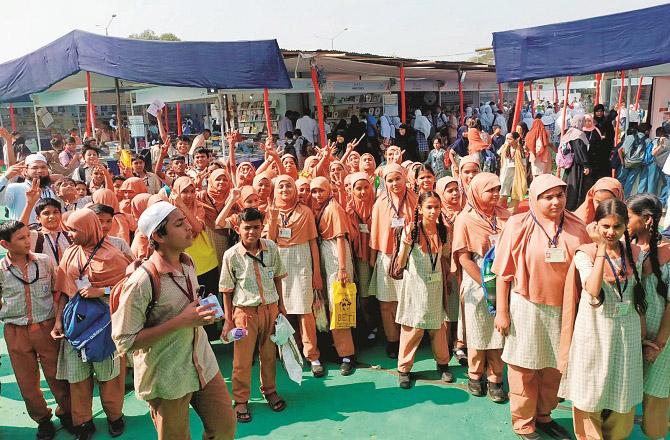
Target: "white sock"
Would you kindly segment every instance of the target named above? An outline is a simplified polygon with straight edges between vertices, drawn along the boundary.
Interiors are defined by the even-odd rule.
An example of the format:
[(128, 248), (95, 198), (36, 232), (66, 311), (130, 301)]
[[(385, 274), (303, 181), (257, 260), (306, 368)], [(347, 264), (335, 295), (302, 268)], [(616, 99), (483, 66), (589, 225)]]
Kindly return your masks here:
[(321, 365), (320, 360), (315, 360), (317, 361), (311, 361), (311, 365)]
[(350, 358), (346, 357), (344, 357), (343, 359), (342, 357), (342, 362), (346, 363), (350, 363), (351, 362)]

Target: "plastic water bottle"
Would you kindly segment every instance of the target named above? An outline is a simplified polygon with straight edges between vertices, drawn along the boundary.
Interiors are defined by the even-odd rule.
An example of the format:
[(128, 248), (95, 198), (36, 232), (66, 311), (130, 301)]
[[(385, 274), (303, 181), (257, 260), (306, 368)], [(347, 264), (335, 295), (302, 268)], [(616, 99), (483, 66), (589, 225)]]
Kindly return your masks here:
[(239, 340), (247, 336), (248, 333), (246, 329), (242, 328), (234, 328), (228, 332), (225, 339), (221, 338), (223, 343), (226, 344)]

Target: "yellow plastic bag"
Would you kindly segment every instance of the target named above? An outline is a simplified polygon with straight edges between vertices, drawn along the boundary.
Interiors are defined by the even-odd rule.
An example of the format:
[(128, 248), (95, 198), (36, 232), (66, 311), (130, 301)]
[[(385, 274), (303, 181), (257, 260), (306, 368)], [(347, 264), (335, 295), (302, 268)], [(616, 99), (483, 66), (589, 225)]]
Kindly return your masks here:
[(356, 287), (355, 283), (347, 283), (345, 288), (340, 281), (335, 281), (331, 286), (333, 294), (333, 307), (331, 311), (331, 316), (330, 329), (342, 329), (356, 327)]
[(120, 152), (120, 156), (119, 159), (120, 161), (125, 167), (130, 169), (132, 166), (132, 156), (129, 150), (122, 148)]

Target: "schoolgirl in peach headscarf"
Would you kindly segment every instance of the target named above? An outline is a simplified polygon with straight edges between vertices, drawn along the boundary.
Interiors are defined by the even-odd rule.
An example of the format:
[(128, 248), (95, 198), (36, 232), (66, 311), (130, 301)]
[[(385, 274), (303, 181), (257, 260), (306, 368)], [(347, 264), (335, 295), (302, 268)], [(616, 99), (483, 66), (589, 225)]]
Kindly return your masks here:
[(338, 160), (335, 160), (329, 163), (329, 180), (332, 185), (331, 187), (332, 191), (332, 195), (335, 199), (342, 207), (346, 206), (347, 198), (347, 192), (345, 186), (345, 179), (348, 174), (348, 171), (344, 164)]
[(500, 188), (499, 177), (490, 173), (478, 173), (472, 180), (467, 190), (467, 204), (457, 217), (454, 226), (454, 238), (452, 246), (453, 260), (462, 275), (461, 289), (466, 333), (465, 337), (468, 350), (468, 390), (475, 396), (485, 396), (488, 381), (489, 397), (496, 402), (503, 402), (508, 399), (502, 387), (504, 365), (501, 358), (504, 338), (494, 328), (493, 318), (489, 313), (484, 295), (480, 270), (485, 254), (494, 244), (506, 220), (511, 215), (508, 211), (497, 206)]
[[(315, 216), (319, 241), (319, 247), (321, 267), (331, 311), (334, 307), (334, 296), (333, 285), (339, 282), (345, 285), (354, 280), (354, 273), (349, 238), (351, 234), (349, 219), (343, 207), (332, 198), (331, 185), (325, 177), (318, 177), (309, 182), (312, 196), (312, 209)], [(342, 375), (350, 375), (353, 371), (354, 346), (350, 328), (331, 330), (335, 347), (338, 354), (342, 361), (340, 369)]]
[(513, 428), (517, 434), (530, 434), (538, 430), (546, 432), (557, 427), (551, 418), (551, 412), (558, 403), (557, 394), (561, 376), (557, 368), (564, 286), (572, 259), (578, 246), (590, 241), (584, 225), (575, 215), (565, 210), (566, 194), (566, 185), (560, 178), (547, 174), (536, 176), (530, 186), (529, 197), (529, 212), (514, 215), (506, 223), (496, 247), (496, 255), (492, 271), (497, 274), (496, 302), (497, 306), (495, 324), (498, 331), (507, 336), (502, 359), (507, 363)]
[(240, 188), (232, 188), (223, 210), (219, 213), (215, 222), (217, 228), (224, 229), (234, 229), (239, 226), (239, 213), (247, 208), (258, 208), (260, 201), (256, 190), (251, 186), (244, 186)]
[(360, 158), (359, 167), (357, 171), (365, 172), (369, 177), (374, 179), (376, 167), (376, 163), (375, 159), (373, 155), (369, 153), (363, 153)]
[(435, 191), (440, 197), (442, 205), (442, 214), (448, 227), (452, 227), (456, 217), (461, 210), (462, 209), (460, 197), (459, 182), (457, 178), (449, 176), (445, 176), (445, 177), (438, 179), (435, 186)]
[(315, 156), (310, 156), (305, 159), (303, 169), (300, 173), (300, 177), (302, 177), (310, 179), (318, 176), (317, 167), (320, 161), (319, 157)]
[(253, 180), (253, 186), (257, 193), (260, 200), (258, 208), (262, 213), (266, 213), (269, 202), (272, 201), (273, 196), (272, 195), (273, 188), (272, 179), (268, 172), (263, 172), (256, 175)]
[[(57, 278), (57, 290), (66, 294), (60, 296), (60, 302), (79, 294), (86, 300), (105, 300), (105, 289), (114, 287), (124, 277), (131, 260), (106, 239), (97, 216), (92, 210), (85, 208), (66, 213), (63, 217), (64, 230), (70, 233), (72, 244), (64, 253), (60, 261)], [(84, 362), (79, 354), (70, 343), (64, 340), (61, 345), (58, 361), (57, 379), (70, 381), (70, 392), (73, 402), (79, 402), (72, 409), (72, 422), (78, 428), (92, 420), (92, 395), (93, 381), (92, 374), (95, 370), (101, 397), (105, 402), (104, 410), (109, 421), (116, 421), (122, 419), (123, 393), (123, 380), (124, 376), (121, 372), (121, 358), (112, 354), (106, 359), (99, 362)]]
[(129, 177), (121, 185), (119, 192), (122, 194), (123, 198), (119, 204), (120, 211), (128, 214), (132, 214), (130, 206), (132, 200), (136, 195), (150, 192), (143, 179), (136, 177)]
[(288, 276), (282, 279), (282, 294), (287, 314), (297, 320), (303, 346), (303, 354), (311, 363), (312, 374), (316, 377), (323, 377), (325, 371), (319, 360), (320, 355), (316, 338), (316, 323), (313, 313), (314, 289), (323, 289), (323, 283), (320, 269), (321, 265), (317, 240), (317, 231), (315, 219), (311, 209), (299, 202), (297, 189), (294, 181), (289, 175), (279, 175), (274, 182), (274, 200), (269, 212), (269, 217), (266, 229), (267, 237), (276, 242), (283, 262), (288, 271)]
[(197, 198), (204, 210), (204, 217), (205, 229), (216, 251), (218, 263), (222, 261), (223, 254), (229, 246), (229, 235), (228, 231), (216, 227), (216, 219), (225, 206), (227, 200), (231, 189), (231, 179), (226, 169), (216, 169), (208, 176), (206, 189), (197, 192)]
[(119, 203), (117, 198), (113, 190), (104, 188), (102, 188), (95, 191), (91, 196), (92, 202), (109, 206), (113, 208), (115, 213), (111, 229), (108, 235), (121, 238), (130, 245), (130, 239), (131, 233), (135, 231), (137, 227), (137, 224), (131, 214), (120, 212)]
[(368, 174), (364, 172), (358, 172), (350, 175), (351, 193), (346, 206), (346, 211), (349, 216), (354, 267), (356, 274), (358, 296), (361, 298), (361, 307), (365, 324), (368, 331), (368, 339), (375, 340), (377, 331), (377, 324), (371, 312), (371, 304), (369, 286), (371, 275), (371, 267), (375, 264), (371, 259), (370, 236), (372, 212), (375, 200), (374, 188), (370, 182)]
[(346, 162), (345, 162), (348, 167), (350, 172), (357, 172), (360, 168), (361, 154), (355, 151), (351, 151), (346, 159)]
[(253, 184), (253, 180), (256, 174), (256, 170), (252, 163), (246, 161), (240, 163), (237, 167), (235, 175), (236, 179), (235, 186), (239, 188), (240, 187)]
[(376, 201), (373, 207), (371, 229), (370, 246), (372, 250), (371, 258), (375, 263), (368, 294), (376, 296), (380, 304), (381, 315), (387, 342), (386, 351), (390, 358), (397, 358), (399, 343), (399, 326), (395, 321), (398, 295), (402, 282), (389, 276), (389, 270), (396, 239), (396, 233), (401, 232), (405, 225), (413, 220), (417, 197), (415, 193), (407, 189), (406, 182), (406, 170), (396, 163), (389, 163), (384, 168), (384, 177), (385, 190)]
[(291, 176), (294, 180), (298, 179), (298, 164), (296, 158), (291, 154), (284, 154), (281, 158), (282, 165), (284, 166), (285, 174)]
[(296, 180), (295, 183), (297, 188), (298, 194), (298, 198), (301, 203), (307, 206), (310, 206), (311, 199), (310, 184), (310, 179), (305, 178), (301, 177)]
[(595, 211), (599, 203), (612, 198), (616, 198), (622, 201), (624, 195), (623, 188), (619, 180), (611, 177), (603, 177), (596, 182), (587, 193), (584, 203), (577, 208), (573, 213), (586, 224), (592, 223), (595, 215)]
[(476, 155), (468, 155), (460, 159), (458, 167), (458, 176), (457, 176), (461, 193), (461, 205), (463, 208), (466, 204), (467, 198), (467, 191), (470, 183), (474, 176), (481, 172), (479, 157)]

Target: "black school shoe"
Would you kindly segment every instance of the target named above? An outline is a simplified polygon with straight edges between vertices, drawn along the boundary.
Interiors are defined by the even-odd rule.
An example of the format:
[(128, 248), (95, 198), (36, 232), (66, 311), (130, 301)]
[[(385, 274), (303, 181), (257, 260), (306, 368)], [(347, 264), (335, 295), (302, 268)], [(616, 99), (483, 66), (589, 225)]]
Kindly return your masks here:
[(504, 403), (508, 401), (508, 396), (507, 392), (505, 392), (503, 388), (502, 383), (494, 383), (488, 382), (488, 396), (493, 402), (498, 403)]
[(561, 426), (560, 426), (556, 421), (552, 420), (546, 423), (536, 422), (536, 429), (540, 430), (554, 439), (563, 440), (570, 440), (571, 436), (569, 432)]
[(398, 372), (399, 387), (403, 389), (410, 389), (411, 387), (411, 380), (410, 373), (408, 373)]
[(95, 432), (96, 428), (92, 420), (76, 427), (75, 428), (77, 432), (75, 436), (75, 440), (90, 440)]
[(466, 350), (460, 349), (461, 348), (454, 350), (454, 354), (458, 362), (461, 366), (466, 367), (468, 366), (468, 359)]
[(340, 372), (342, 376), (347, 376), (352, 375), (355, 369), (355, 361), (353, 357), (349, 357), (350, 361), (348, 362), (342, 361), (341, 365), (340, 366)]
[(452, 373), (449, 369), (449, 365), (437, 365), (437, 369), (440, 374), (441, 380), (444, 382), (449, 383), (453, 383), (454, 381), (454, 377)]
[(124, 420), (122, 415), (120, 418), (114, 421), (107, 419), (108, 425), (108, 431), (111, 437), (117, 437), (123, 434), (125, 429), (125, 425)]
[(50, 419), (40, 422), (39, 422), (35, 438), (38, 440), (50, 440), (54, 438), (56, 433), (55, 428), (53, 424)]
[(312, 364), (311, 366), (311, 370), (313, 375), (313, 377), (318, 378), (323, 377), (325, 374), (325, 368), (320, 364), (321, 365), (316, 365)]
[(473, 396), (478, 397), (482, 397), (486, 395), (486, 388), (484, 380), (478, 380), (468, 379), (468, 390)]

